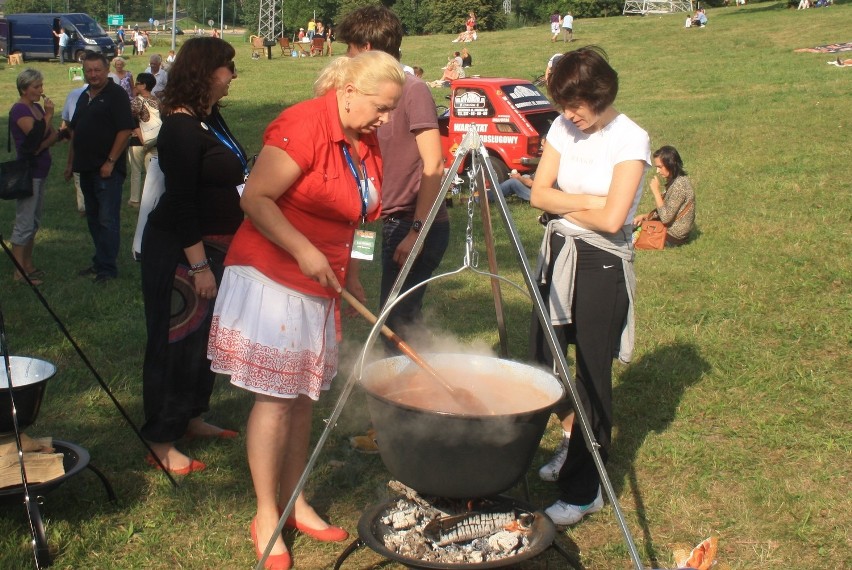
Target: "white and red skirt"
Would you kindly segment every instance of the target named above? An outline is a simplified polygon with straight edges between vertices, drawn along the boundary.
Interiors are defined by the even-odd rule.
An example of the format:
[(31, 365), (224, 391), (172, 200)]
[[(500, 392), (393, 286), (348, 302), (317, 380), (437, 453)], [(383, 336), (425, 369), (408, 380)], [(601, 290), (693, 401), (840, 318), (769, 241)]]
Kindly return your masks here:
[(303, 394), (317, 401), (322, 391), (328, 390), (337, 371), (338, 355), (334, 317), (334, 300), (300, 293), (270, 279), (251, 266), (228, 266), (225, 270), (215, 305), (208, 346), (208, 354), (213, 372), (230, 375), (232, 384), (252, 392), (282, 398), (294, 398)]

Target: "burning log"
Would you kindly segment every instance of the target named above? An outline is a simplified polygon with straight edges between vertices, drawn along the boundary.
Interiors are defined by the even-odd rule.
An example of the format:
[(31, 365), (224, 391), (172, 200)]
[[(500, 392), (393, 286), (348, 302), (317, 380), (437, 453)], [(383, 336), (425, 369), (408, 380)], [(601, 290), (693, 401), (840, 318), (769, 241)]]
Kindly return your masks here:
[(513, 511), (505, 513), (467, 513), (450, 517), (436, 518), (429, 522), (424, 529), (425, 535), (435, 542), (439, 547), (459, 542), (465, 542), (491, 535), (516, 521)]
[(410, 488), (396, 481), (390, 481), (389, 488), (403, 496), (391, 503), (382, 513), (379, 519), (384, 530), (379, 537), (387, 549), (401, 556), (415, 560), (452, 564), (472, 564), (512, 557), (529, 549), (531, 528), (536, 516), (532, 513), (517, 509), (513, 503), (488, 499), (464, 502), (437, 499), (429, 501)]

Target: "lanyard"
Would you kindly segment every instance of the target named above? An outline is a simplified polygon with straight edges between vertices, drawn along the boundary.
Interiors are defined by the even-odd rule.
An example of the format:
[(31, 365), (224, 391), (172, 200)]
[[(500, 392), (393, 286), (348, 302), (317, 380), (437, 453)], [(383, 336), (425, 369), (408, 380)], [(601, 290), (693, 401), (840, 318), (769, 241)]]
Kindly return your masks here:
[(223, 133), (218, 130), (211, 124), (205, 123), (213, 132), (223, 145), (233, 152), (239, 159), (243, 167), (244, 177), (247, 179), (249, 173), (247, 159), (236, 143), (227, 133)]
[(365, 162), (362, 160), (361, 164), (364, 175), (363, 183), (345, 143), (341, 142), (341, 147), (350, 170), (356, 182), (356, 185), (361, 196), (362, 209), (361, 213), (362, 221), (366, 221), (367, 210), (369, 195), (367, 174)]

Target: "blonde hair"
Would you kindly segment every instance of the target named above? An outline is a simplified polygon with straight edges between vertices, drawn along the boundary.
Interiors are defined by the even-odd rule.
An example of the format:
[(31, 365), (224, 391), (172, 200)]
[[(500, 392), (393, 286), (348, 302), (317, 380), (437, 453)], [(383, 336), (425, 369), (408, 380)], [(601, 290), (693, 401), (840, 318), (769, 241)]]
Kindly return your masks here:
[(374, 95), (378, 93), (380, 84), (390, 81), (402, 87), (405, 81), (404, 73), (400, 64), (395, 58), (383, 52), (377, 51), (365, 51), (354, 57), (340, 57), (334, 60), (323, 70), (314, 84), (314, 92), (316, 96), (321, 96), (332, 90), (341, 88), (351, 82), (360, 93), (368, 95)]

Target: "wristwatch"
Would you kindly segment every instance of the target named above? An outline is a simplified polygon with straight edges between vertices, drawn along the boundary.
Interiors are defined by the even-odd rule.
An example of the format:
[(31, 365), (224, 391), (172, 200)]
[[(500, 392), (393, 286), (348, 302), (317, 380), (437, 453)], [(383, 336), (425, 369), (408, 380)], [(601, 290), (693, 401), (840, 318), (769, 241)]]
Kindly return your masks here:
[(411, 229), (412, 230), (416, 233), (420, 232), (423, 226), (423, 222), (420, 220), (414, 220), (412, 224)]

